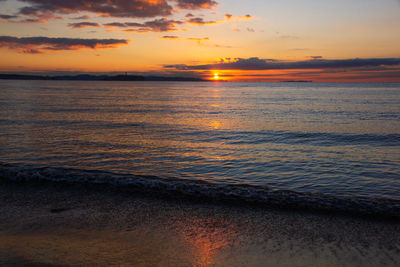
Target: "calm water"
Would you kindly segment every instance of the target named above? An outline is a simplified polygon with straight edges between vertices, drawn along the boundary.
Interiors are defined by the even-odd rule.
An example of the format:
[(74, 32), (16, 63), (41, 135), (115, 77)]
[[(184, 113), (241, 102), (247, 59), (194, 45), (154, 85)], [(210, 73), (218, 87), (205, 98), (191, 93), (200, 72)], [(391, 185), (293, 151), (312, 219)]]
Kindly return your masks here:
[(400, 84), (330, 84), (308, 83), (241, 83), (129, 82), (27, 81), (0, 81), (0, 163), (16, 166), (34, 168), (47, 166), (140, 175), (154, 175), (172, 183), (177, 180), (203, 180), (221, 186), (234, 184), (260, 186), (274, 190), (288, 190), (296, 192), (319, 193), (332, 196), (356, 196), (400, 200)]

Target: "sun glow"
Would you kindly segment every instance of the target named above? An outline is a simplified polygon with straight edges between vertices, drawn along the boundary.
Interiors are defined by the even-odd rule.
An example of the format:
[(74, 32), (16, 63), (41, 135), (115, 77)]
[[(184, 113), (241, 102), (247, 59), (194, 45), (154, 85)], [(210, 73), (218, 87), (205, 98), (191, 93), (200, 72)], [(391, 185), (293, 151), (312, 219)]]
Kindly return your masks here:
[(213, 79), (215, 80), (219, 80), (219, 78), (220, 78), (218, 73), (214, 73)]

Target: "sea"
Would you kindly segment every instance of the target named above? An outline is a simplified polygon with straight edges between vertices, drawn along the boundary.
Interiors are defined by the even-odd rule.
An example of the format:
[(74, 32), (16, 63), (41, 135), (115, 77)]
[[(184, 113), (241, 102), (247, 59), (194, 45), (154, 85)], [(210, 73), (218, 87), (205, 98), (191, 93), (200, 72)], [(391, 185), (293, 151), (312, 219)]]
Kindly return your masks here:
[(400, 215), (400, 83), (333, 83), (179, 82), (56, 81), (0, 80), (0, 179), (24, 181), (50, 180), (56, 182), (99, 184), (106, 186), (139, 190), (154, 190), (161, 193), (196, 196), (206, 199), (229, 199), (238, 202), (256, 202), (264, 206), (306, 208)]

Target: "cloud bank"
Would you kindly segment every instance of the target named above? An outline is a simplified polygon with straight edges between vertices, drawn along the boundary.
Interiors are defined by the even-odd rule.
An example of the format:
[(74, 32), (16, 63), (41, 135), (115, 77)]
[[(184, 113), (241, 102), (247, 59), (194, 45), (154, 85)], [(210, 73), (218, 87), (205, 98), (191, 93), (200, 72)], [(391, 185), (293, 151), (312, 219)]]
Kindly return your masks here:
[(38, 37), (25, 37), (21, 38), (10, 36), (0, 36), (0, 48), (7, 48), (17, 50), (18, 52), (25, 53), (35, 54), (42, 53), (46, 51), (74, 50), (87, 49), (96, 49), (115, 48), (121, 45), (125, 45), (129, 43), (129, 40), (117, 39), (92, 39), (70, 38), (60, 38)]
[(125, 17), (138, 18), (147, 17), (164, 16), (172, 14), (173, 8), (164, 0), (71, 0), (65, 1), (43, 0), (19, 0), (22, 2), (28, 3), (29, 5), (20, 9), (20, 14), (39, 17), (45, 14), (74, 14), (78, 12), (89, 12), (111, 17)]
[[(164, 17), (169, 16), (181, 9), (191, 10), (210, 9), (216, 6), (218, 2), (211, 0), (69, 0), (65, 1), (55, 0), (17, 0), (27, 5), (20, 8), (17, 15), (28, 16), (30, 21), (45, 22), (49, 19), (71, 14), (76, 14), (80, 12), (89, 12), (108, 17), (123, 18), (147, 18)], [(13, 19), (16, 17), (5, 17), (2, 19)]]
[(249, 58), (248, 59), (238, 58), (213, 64), (193, 65), (177, 64), (179, 65), (165, 65), (164, 68), (168, 68), (180, 70), (209, 70), (213, 69), (218, 70), (278, 70), (301, 69), (321, 69), (344, 68), (357, 68), (368, 67), (391, 66), (400, 65), (400, 58), (378, 58), (362, 59), (358, 58), (352, 59), (344, 59), (336, 60), (322, 59), (318, 57), (315, 59), (300, 61), (285, 61), (269, 59), (261, 59), (257, 57)]

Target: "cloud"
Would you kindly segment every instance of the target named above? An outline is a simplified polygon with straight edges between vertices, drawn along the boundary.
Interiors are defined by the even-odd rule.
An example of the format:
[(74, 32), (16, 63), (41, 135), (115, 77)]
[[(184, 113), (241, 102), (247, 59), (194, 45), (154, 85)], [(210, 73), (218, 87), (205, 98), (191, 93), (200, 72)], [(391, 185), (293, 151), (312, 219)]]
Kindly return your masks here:
[(171, 39), (171, 40), (175, 39), (179, 39), (181, 37), (177, 36), (163, 36), (159, 38), (166, 39)]
[(179, 25), (191, 24), (200, 26), (207, 25), (215, 24), (223, 21), (222, 20), (216, 21), (206, 21), (202, 18), (189, 16), (185, 15), (190, 18), (185, 21), (173, 20), (169, 20), (165, 18), (157, 19), (149, 21), (143, 23), (131, 22), (120, 23), (122, 22), (116, 22), (104, 24), (105, 27), (110, 28), (127, 28), (123, 31), (128, 32), (144, 33), (149, 32), (167, 32), (180, 30), (176, 27)]
[(130, 32), (136, 32), (140, 33), (149, 32), (166, 32), (179, 30), (175, 27), (178, 25), (183, 24), (183, 22), (174, 20), (170, 20), (163, 18), (159, 19), (158, 19), (151, 21), (149, 21), (142, 23), (129, 22), (123, 23), (116, 22), (112, 23), (104, 24), (104, 26), (110, 28), (114, 27), (125, 28), (130, 28), (123, 31)]
[(22, 53), (26, 53), (35, 54), (42, 53), (45, 51), (71, 50), (88, 49), (96, 49), (115, 48), (121, 45), (125, 45), (129, 43), (129, 40), (113, 39), (92, 39), (70, 38), (60, 38), (38, 37), (24, 37), (20, 38), (11, 36), (0, 36), (0, 48), (5, 47), (5, 48), (14, 49)]
[(301, 61), (285, 61), (269, 59), (261, 59), (257, 57), (249, 58), (247, 59), (237, 58), (227, 62), (221, 62), (213, 64), (193, 65), (187, 65), (183, 64), (177, 65), (166, 65), (165, 68), (169, 68), (181, 70), (207, 70), (211, 69), (226, 70), (277, 70), (300, 69), (320, 69), (343, 68), (361, 68), (366, 67), (389, 66), (393, 66), (400, 65), (400, 58), (381, 58), (361, 59), (357, 58), (353, 59), (342, 59), (338, 60), (320, 59), (319, 58)]
[[(253, 19), (254, 18), (250, 15), (238, 16), (234, 16), (230, 14), (226, 14), (224, 15), (224, 19), (222, 19), (211, 21), (205, 21), (203, 18), (199, 17), (193, 17), (195, 16), (191, 14), (187, 14), (186, 17), (189, 19), (185, 22), (187, 23), (197, 25), (208, 25), (222, 23), (230, 21), (236, 22), (240, 21)], [(235, 26), (236, 28), (236, 23)], [(250, 31), (252, 30), (251, 28)]]
[(315, 60), (319, 60), (324, 58), (321, 56), (308, 56), (307, 58)]
[(77, 20), (86, 20), (92, 18), (90, 16), (86, 15), (82, 16), (80, 16), (72, 18), (72, 19)]
[(46, 15), (59, 14), (74, 14), (78, 12), (89, 12), (99, 14), (110, 17), (125, 17), (138, 18), (162, 16), (172, 15), (173, 9), (166, 0), (71, 0), (65, 1), (43, 0), (19, 0), (30, 5), (20, 8), (20, 14), (40, 18)]
[[(206, 9), (210, 9), (216, 6), (217, 2), (213, 0), (68, 0), (64, 1), (58, 0), (18, 0), (19, 2), (26, 3), (26, 6), (21, 7), (19, 10), (19, 15), (29, 16), (32, 21), (36, 19), (39, 23), (61, 15), (75, 14), (79, 12), (88, 12), (97, 14), (108, 17), (127, 18), (145, 18), (166, 17), (171, 15), (176, 12), (175, 8), (180, 9), (193, 10)], [(85, 15), (82, 19), (88, 19)], [(0, 0), (1, 2), (5, 0)]]
[[(241, 32), (241, 31), (237, 24), (238, 22), (243, 21), (254, 19), (254, 17), (248, 14), (243, 16), (235, 16), (231, 14), (226, 14), (224, 15), (225, 21), (230, 22), (234, 22), (232, 25), (232, 30), (236, 32)], [(251, 28), (247, 27), (246, 30), (249, 32), (254, 32), (255, 30)]]
[(254, 18), (254, 17), (248, 14), (247, 14), (243, 16), (235, 16), (231, 14), (225, 14), (224, 16), (226, 20), (233, 20), (237, 21), (244, 20), (250, 20)]
[(203, 18), (197, 17), (194, 18), (189, 18), (191, 19), (187, 20), (187, 23), (197, 25), (207, 25), (219, 23), (216, 21), (205, 21)]
[(198, 44), (202, 44), (203, 41), (208, 41), (211, 39), (207, 37), (203, 37), (205, 38), (186, 38), (186, 40), (193, 41), (197, 42)]
[(90, 22), (80, 22), (78, 23), (72, 23), (68, 24), (68, 26), (74, 29), (79, 29), (87, 27), (99, 27), (100, 25), (101, 24)]
[(0, 20), (8, 20), (18, 18), (18, 16), (12, 15), (0, 14)]
[(178, 4), (178, 7), (184, 9), (196, 10), (199, 9), (209, 9), (214, 7), (219, 4), (215, 1), (211, 0), (177, 0)]

